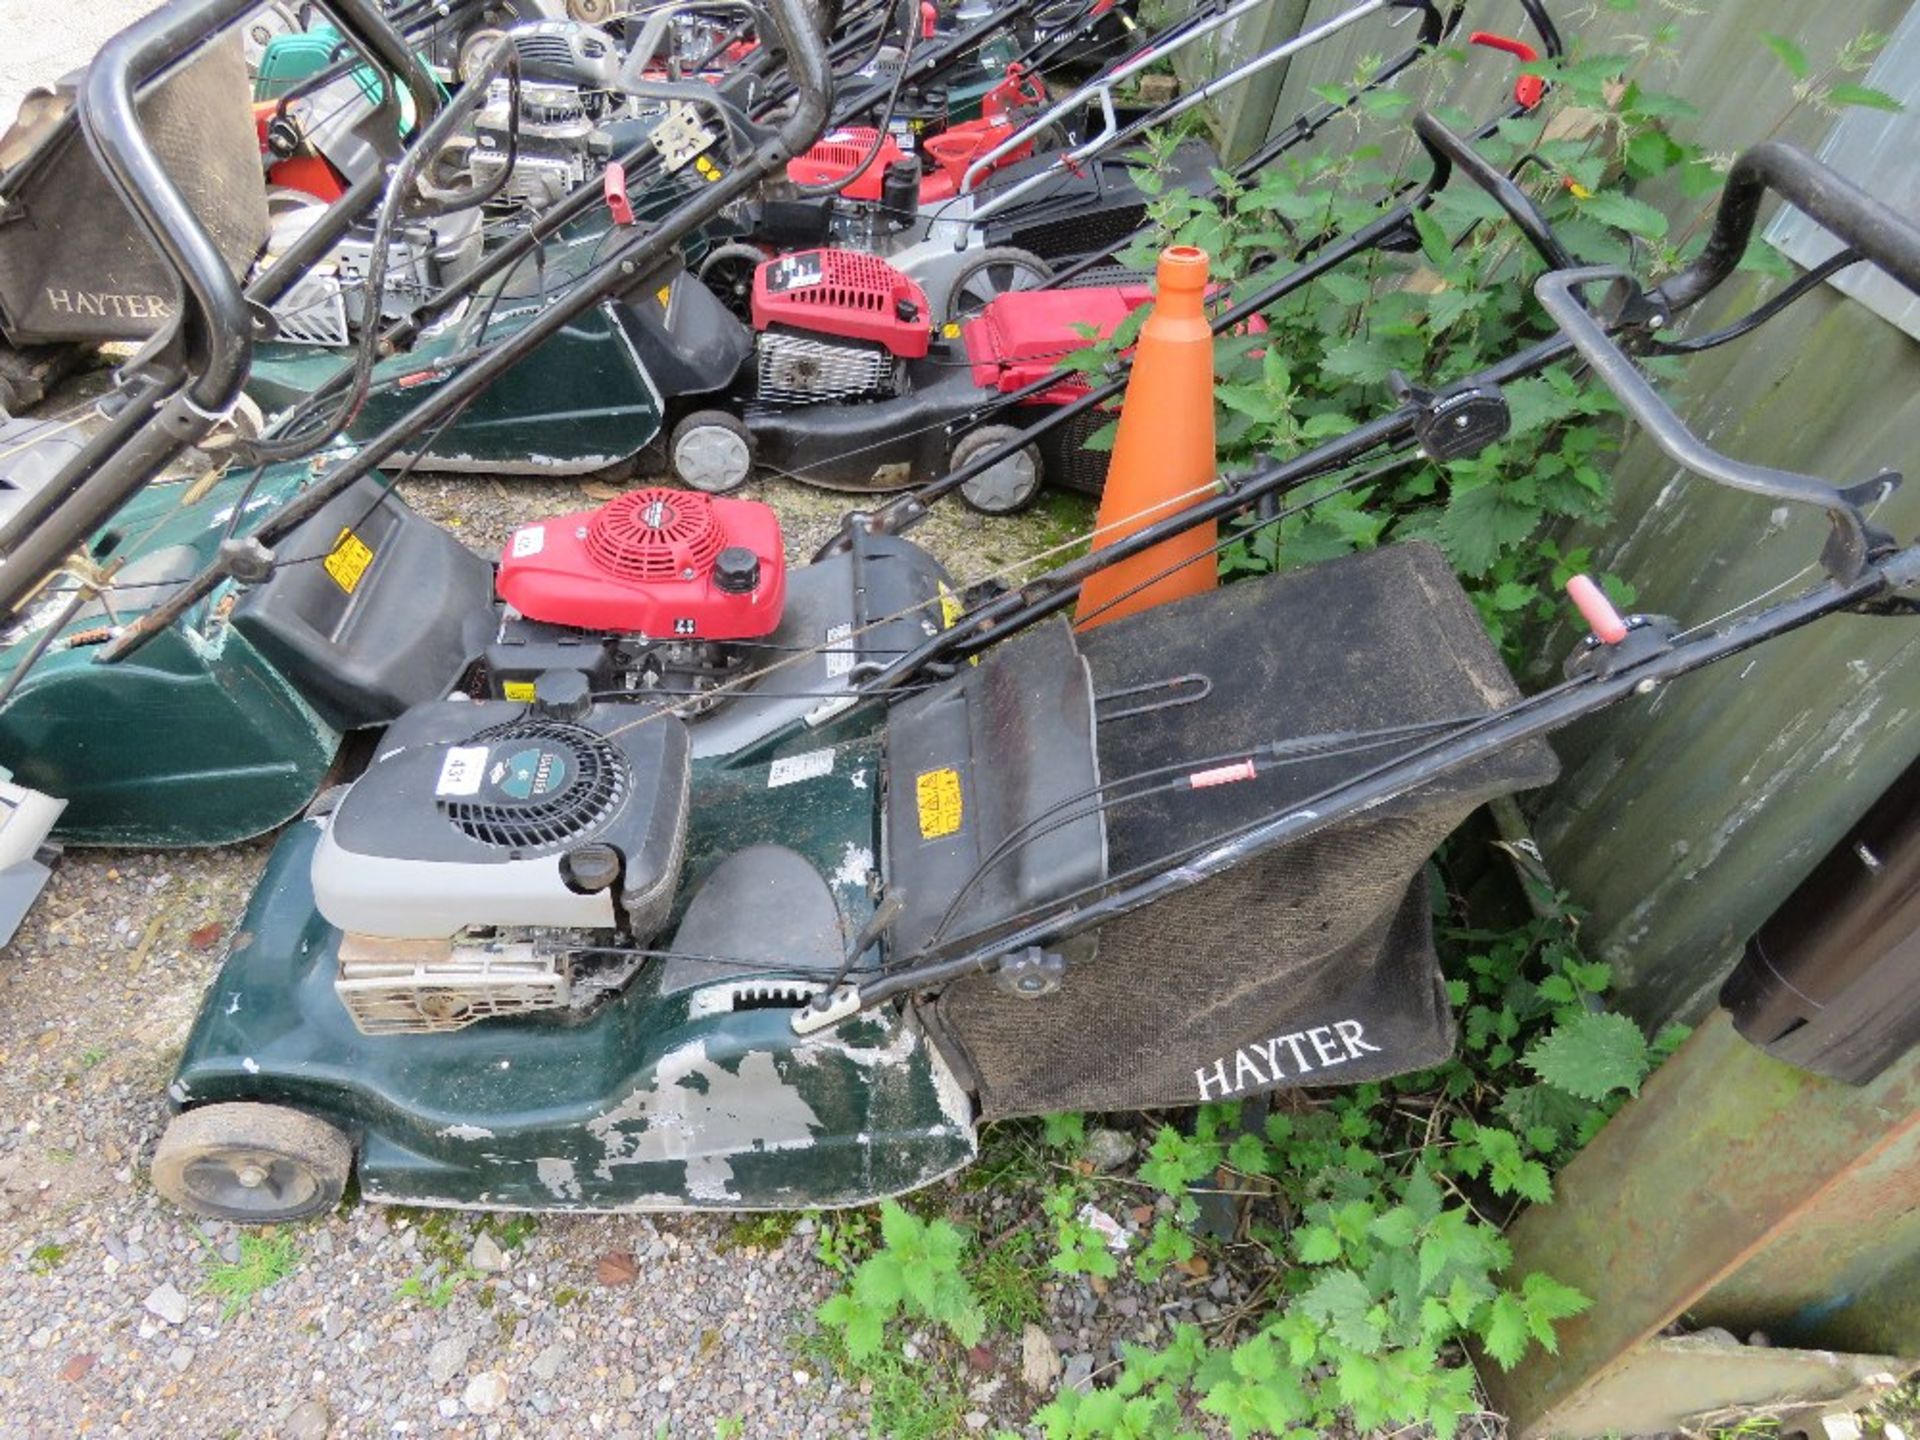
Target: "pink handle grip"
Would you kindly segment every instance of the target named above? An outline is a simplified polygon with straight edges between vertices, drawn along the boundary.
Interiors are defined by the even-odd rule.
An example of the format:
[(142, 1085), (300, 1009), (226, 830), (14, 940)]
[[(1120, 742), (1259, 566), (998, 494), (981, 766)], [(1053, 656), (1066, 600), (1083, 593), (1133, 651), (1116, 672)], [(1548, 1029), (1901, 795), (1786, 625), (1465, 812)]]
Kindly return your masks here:
[(621, 226), (631, 226), (634, 222), (634, 213), (627, 191), (624, 167), (616, 160), (608, 164), (603, 174), (603, 192), (606, 205), (615, 224)]
[(1619, 644), (1628, 635), (1628, 627), (1616, 609), (1598, 585), (1586, 574), (1571, 576), (1566, 585), (1567, 593), (1596, 637), (1605, 645)]

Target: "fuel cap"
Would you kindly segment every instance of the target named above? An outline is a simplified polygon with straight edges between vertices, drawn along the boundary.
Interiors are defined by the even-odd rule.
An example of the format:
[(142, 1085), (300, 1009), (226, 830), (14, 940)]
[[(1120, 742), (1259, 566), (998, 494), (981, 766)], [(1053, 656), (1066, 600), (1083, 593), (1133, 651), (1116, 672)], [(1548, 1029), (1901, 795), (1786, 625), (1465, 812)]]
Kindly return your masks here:
[(757, 588), (760, 578), (760, 560), (753, 550), (742, 546), (731, 546), (721, 550), (713, 563), (712, 577), (715, 587), (727, 594), (749, 594)]

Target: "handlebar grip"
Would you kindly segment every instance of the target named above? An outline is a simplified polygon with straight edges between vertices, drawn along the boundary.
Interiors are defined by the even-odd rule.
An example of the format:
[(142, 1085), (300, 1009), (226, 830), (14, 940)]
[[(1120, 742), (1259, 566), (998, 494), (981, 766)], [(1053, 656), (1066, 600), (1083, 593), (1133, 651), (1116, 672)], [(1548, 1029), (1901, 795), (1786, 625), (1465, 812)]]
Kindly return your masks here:
[(1786, 142), (1766, 141), (1741, 154), (1731, 167), (1709, 240), (1697, 259), (1658, 288), (1657, 299), (1672, 314), (1694, 305), (1733, 272), (1751, 239), (1760, 203), (1768, 189), (1776, 192), (1823, 228), (1912, 291), (1920, 294), (1920, 228), (1827, 166)]

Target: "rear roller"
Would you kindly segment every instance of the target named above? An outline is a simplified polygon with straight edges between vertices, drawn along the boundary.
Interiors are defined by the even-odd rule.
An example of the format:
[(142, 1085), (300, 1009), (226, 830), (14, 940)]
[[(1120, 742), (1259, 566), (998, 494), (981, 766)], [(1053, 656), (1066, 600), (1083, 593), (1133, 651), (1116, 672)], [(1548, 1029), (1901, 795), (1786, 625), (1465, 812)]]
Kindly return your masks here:
[(945, 318), (950, 323), (959, 323), (978, 316), (992, 300), (1006, 293), (1043, 288), (1052, 277), (1052, 268), (1045, 260), (1029, 251), (1013, 246), (988, 247), (955, 271), (948, 293)]
[(154, 1186), (167, 1200), (196, 1215), (253, 1224), (290, 1222), (322, 1214), (338, 1204), (352, 1169), (353, 1149), (346, 1135), (330, 1124), (304, 1112), (257, 1102), (214, 1103), (174, 1117), (156, 1148), (151, 1173)]

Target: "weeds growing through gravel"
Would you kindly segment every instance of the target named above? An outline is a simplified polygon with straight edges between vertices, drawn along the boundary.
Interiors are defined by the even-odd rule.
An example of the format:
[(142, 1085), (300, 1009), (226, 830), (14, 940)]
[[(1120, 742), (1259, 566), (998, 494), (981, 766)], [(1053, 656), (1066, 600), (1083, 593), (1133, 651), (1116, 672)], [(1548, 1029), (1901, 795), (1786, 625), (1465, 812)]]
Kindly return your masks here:
[(206, 1262), (202, 1290), (221, 1300), (221, 1321), (228, 1320), (251, 1306), (254, 1299), (297, 1270), (303, 1258), (299, 1244), (292, 1234), (283, 1231), (241, 1235), (237, 1243), (237, 1259), (230, 1261), (211, 1251)]
[(48, 1274), (58, 1267), (67, 1255), (67, 1247), (57, 1242), (46, 1242), (37, 1246), (28, 1254), (28, 1267), (36, 1274)]

